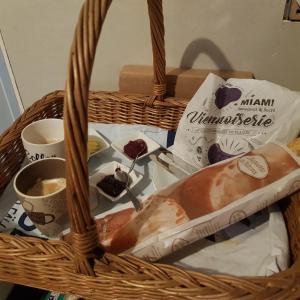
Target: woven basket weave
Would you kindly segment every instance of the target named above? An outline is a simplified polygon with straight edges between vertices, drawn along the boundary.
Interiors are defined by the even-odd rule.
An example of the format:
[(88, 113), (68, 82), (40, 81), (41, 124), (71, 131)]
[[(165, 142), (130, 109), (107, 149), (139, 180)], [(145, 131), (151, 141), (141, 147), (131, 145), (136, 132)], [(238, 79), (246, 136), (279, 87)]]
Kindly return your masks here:
[(86, 0), (81, 12), (70, 54), (66, 91), (57, 91), (47, 95), (27, 109), (23, 114), (0, 138), (0, 190), (1, 194), (21, 165), (25, 155), (20, 136), (22, 129), (33, 121), (44, 118), (64, 118), (66, 147), (67, 171), (67, 200), (72, 232), (72, 245), (59, 241), (45, 241), (35, 238), (15, 237), (0, 233), (0, 280), (51, 290), (71, 293), (92, 299), (252, 299), (300, 299), (300, 270), (299, 249), (300, 213), (299, 196), (296, 194), (281, 203), (289, 232), (292, 261), (291, 267), (285, 271), (270, 277), (237, 277), (225, 275), (210, 275), (184, 270), (167, 265), (148, 263), (129, 255), (114, 255), (107, 253), (103, 254), (97, 243), (97, 234), (95, 224), (90, 214), (88, 199), (88, 187), (87, 148), (87, 122), (118, 123), (133, 123), (153, 125), (168, 129), (175, 129), (186, 105), (188, 100), (184, 99), (165, 98), (165, 70), (164, 31), (162, 9), (162, 0), (148, 0), (153, 53), (154, 75), (153, 96), (131, 94), (98, 92), (89, 92), (89, 84), (96, 47), (101, 28), (111, 1), (107, 0)]

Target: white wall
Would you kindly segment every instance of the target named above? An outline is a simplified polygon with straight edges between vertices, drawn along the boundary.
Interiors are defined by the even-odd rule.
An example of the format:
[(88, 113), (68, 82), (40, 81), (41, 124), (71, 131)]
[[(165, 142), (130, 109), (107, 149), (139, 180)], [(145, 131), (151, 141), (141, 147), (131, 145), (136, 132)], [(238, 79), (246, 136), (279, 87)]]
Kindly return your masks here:
[[(270, 80), (293, 89), (300, 89), (300, 23), (284, 23), (282, 19), (285, 0), (164, 0), (167, 58), (168, 65), (201, 68), (217, 68), (253, 71), (257, 78)], [(64, 87), (67, 59), (75, 24), (82, 0), (0, 0), (0, 26), (9, 54), (25, 107), (48, 92)], [(148, 64), (152, 62), (146, 0), (114, 0), (107, 18), (98, 50), (94, 69), (91, 89), (115, 90), (118, 85), (118, 75), (122, 66), (129, 63)]]

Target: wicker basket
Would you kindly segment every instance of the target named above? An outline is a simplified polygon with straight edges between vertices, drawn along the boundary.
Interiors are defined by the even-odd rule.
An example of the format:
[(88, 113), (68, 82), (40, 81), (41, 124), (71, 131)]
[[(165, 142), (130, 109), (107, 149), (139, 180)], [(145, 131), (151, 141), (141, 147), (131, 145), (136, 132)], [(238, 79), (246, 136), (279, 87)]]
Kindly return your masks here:
[(168, 129), (175, 129), (187, 103), (186, 99), (165, 98), (165, 70), (164, 31), (162, 9), (162, 0), (148, 0), (154, 64), (154, 87), (152, 96), (123, 94), (123, 93), (88, 92), (91, 71), (97, 42), (105, 16), (110, 5), (111, 0), (86, 0), (81, 12), (71, 50), (66, 91), (53, 92), (35, 103), (0, 137), (0, 192), (2, 193), (20, 167), (25, 155), (20, 136), (22, 129), (32, 121), (44, 118), (64, 118), (67, 162), (67, 199), (73, 239), (72, 246), (62, 241), (45, 241), (35, 238), (15, 237), (0, 233), (0, 280), (51, 290), (71, 293), (92, 299), (261, 299), (300, 299), (300, 287), (299, 232), (300, 208), (298, 194), (284, 201), (282, 206), (290, 237), (290, 248), (292, 255), (292, 265), (288, 270), (269, 277), (237, 277), (225, 275), (209, 275), (184, 270), (167, 265), (148, 263), (129, 255), (114, 255), (107, 253), (103, 254), (97, 243), (97, 234), (94, 222), (89, 212), (88, 195), (88, 171), (86, 158), (87, 126), (88, 121), (107, 123), (136, 123), (153, 125)]

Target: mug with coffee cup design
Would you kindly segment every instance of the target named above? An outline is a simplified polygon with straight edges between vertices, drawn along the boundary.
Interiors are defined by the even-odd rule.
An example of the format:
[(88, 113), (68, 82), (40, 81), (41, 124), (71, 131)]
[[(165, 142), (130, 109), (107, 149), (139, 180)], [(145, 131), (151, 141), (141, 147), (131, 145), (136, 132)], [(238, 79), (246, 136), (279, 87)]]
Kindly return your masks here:
[(22, 132), (21, 135), (22, 142), (25, 149), (27, 158), (31, 162), (46, 158), (56, 157), (65, 158), (64, 143), (64, 134), (63, 119), (52, 119), (44, 119), (33, 122), (25, 127)]
[(68, 217), (66, 201), (65, 161), (63, 158), (46, 158), (32, 163), (26, 166), (18, 172), (14, 180), (14, 188), (29, 218), (43, 234), (49, 237), (55, 237), (68, 226)]
[(55, 216), (52, 214), (46, 214), (43, 212), (37, 212), (33, 211), (34, 207), (32, 203), (26, 200), (23, 200), (23, 206), (24, 208), (27, 212), (28, 217), (30, 218), (32, 222), (36, 224), (45, 225), (51, 223), (55, 220)]

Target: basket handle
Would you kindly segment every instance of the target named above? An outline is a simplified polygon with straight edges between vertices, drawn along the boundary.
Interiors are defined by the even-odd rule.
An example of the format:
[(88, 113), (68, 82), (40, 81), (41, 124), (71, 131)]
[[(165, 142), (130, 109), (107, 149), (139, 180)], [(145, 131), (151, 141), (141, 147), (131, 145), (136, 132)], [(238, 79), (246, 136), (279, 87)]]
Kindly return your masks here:
[[(112, 0), (86, 0), (81, 10), (74, 37), (70, 53), (66, 85), (66, 91), (64, 101), (64, 122), (66, 157), (67, 203), (71, 228), (76, 271), (88, 275), (94, 275), (93, 267), (92, 263), (98, 252), (98, 236), (95, 223), (90, 214), (89, 201), (89, 187), (87, 157), (88, 115), (88, 96), (90, 80), (95, 54), (97, 44), (104, 20)], [(153, 58), (155, 71), (154, 82), (154, 86), (155, 94), (149, 98), (150, 104), (153, 99), (162, 99), (164, 92), (163, 86), (165, 83), (165, 64), (163, 34), (162, 0), (148, 0), (148, 4), (151, 29), (151, 34), (153, 45)]]
[(162, 0), (157, 1), (153, 0), (147, 0), (148, 6), (148, 10), (150, 19), (151, 37), (152, 42), (153, 62), (154, 74), (153, 91), (153, 95), (147, 100), (145, 104), (149, 106), (152, 106), (155, 100), (163, 100), (166, 93), (166, 70), (165, 49), (164, 34), (165, 36), (164, 26), (164, 22), (162, 4)]

